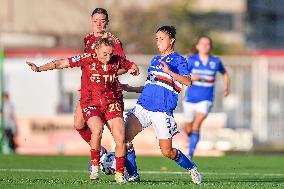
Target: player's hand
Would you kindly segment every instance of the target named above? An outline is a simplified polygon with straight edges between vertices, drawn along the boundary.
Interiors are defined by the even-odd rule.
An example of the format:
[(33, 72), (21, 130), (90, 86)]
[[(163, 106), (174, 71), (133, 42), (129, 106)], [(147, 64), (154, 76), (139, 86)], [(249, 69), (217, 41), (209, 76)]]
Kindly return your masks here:
[(133, 66), (128, 70), (129, 73), (135, 76), (139, 75), (140, 73), (139, 74), (139, 69), (137, 65), (135, 64), (131, 65)]
[(225, 97), (229, 95), (229, 90), (228, 89), (224, 89), (223, 96), (224, 94), (224, 98)]
[(161, 60), (158, 61), (161, 63), (160, 66), (165, 73), (169, 73), (171, 70), (170, 71), (169, 67), (166, 62), (165, 62)]
[(191, 80), (194, 81), (198, 81), (202, 78), (198, 75), (192, 74), (191, 76)]
[(29, 65), (32, 70), (32, 71), (37, 72), (38, 70), (38, 68), (34, 63), (26, 61), (28, 62), (25, 62)]

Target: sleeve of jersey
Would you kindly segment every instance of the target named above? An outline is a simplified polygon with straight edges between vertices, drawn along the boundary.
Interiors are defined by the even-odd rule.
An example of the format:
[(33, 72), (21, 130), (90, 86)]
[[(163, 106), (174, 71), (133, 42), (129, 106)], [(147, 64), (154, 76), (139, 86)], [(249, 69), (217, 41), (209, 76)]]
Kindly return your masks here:
[(85, 36), (84, 39), (84, 45), (85, 49), (84, 47), (84, 53), (87, 47), (87, 36)]
[(193, 62), (189, 56), (187, 59), (187, 68), (189, 72), (190, 74), (193, 67)]
[(124, 58), (121, 58), (120, 61), (121, 61), (120, 68), (121, 68), (128, 70), (132, 68), (130, 67), (132, 67), (134, 63)]
[(68, 58), (69, 63), (71, 68), (75, 67), (79, 67), (83, 66), (87, 57), (88, 57), (87, 54), (82, 54), (84, 55), (78, 55)]
[(218, 70), (221, 74), (224, 74), (226, 71), (220, 59)]
[(189, 71), (187, 66), (187, 62), (185, 58), (181, 58), (179, 61), (178, 66), (178, 70), (180, 75), (189, 75), (190, 72)]
[(125, 58), (126, 57), (122, 46), (121, 42), (117, 42), (119, 43), (115, 43), (114, 46), (114, 54), (120, 55), (120, 56)]

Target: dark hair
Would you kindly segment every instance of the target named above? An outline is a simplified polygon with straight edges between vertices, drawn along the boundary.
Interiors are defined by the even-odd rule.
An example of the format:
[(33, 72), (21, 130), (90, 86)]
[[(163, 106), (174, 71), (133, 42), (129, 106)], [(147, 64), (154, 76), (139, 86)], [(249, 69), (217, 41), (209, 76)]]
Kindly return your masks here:
[(205, 38), (209, 40), (210, 46), (210, 51), (213, 47), (213, 42), (211, 38), (209, 36), (205, 35), (200, 35), (197, 39), (195, 43), (194, 44), (193, 49), (192, 47), (192, 51), (194, 54), (198, 53), (198, 51), (196, 47), (199, 42), (202, 38)]
[(107, 38), (102, 38), (97, 41), (95, 46), (97, 47), (95, 48), (99, 48), (102, 44), (103, 45), (114, 47), (113, 41), (111, 39)]
[(94, 10), (93, 11), (91, 15), (92, 16), (97, 13), (100, 14), (104, 14), (106, 17), (107, 23), (109, 21), (108, 17), (108, 13), (106, 9), (102, 8), (97, 8)]
[(156, 33), (160, 31), (163, 32), (167, 33), (171, 39), (176, 39), (176, 28), (173, 26), (161, 26), (161, 27), (157, 29)]
[(3, 97), (9, 98), (9, 94), (7, 92), (3, 92), (2, 94), (2, 98)]

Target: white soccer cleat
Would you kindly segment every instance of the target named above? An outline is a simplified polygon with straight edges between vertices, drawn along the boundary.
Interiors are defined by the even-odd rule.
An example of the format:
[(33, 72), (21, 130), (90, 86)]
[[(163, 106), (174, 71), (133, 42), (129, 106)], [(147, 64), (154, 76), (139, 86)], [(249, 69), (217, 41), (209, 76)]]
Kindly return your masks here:
[(201, 184), (202, 178), (201, 179), (201, 174), (198, 172), (197, 167), (194, 167), (189, 171), (192, 179), (192, 182), (198, 185)]
[(130, 176), (127, 180), (129, 182), (140, 182), (140, 176), (138, 175), (134, 176)]
[(99, 177), (99, 166), (93, 166), (93, 164), (90, 168), (90, 179), (93, 180), (97, 180)]
[(126, 178), (125, 177), (122, 173), (116, 172), (115, 177), (116, 184), (117, 183), (121, 183), (122, 184), (127, 182)]

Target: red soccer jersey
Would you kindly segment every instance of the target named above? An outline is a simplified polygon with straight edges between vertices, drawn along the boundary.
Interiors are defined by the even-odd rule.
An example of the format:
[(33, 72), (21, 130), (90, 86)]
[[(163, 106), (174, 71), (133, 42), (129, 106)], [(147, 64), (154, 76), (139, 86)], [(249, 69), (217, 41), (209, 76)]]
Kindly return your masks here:
[[(81, 86), (80, 93), (81, 91), (80, 103), (83, 108), (90, 106), (92, 101), (91, 100), (92, 96), (90, 87), (90, 80), (88, 76), (88, 73), (84, 66), (81, 67), (82, 72), (81, 81)], [(85, 47), (84, 52), (87, 53), (95, 53), (95, 43), (101, 38), (99, 37), (95, 37), (93, 33), (91, 33), (84, 38)], [(114, 44), (114, 54), (121, 55), (119, 56), (125, 57), (125, 55), (123, 51), (122, 45), (119, 39), (115, 36), (109, 32), (107, 32), (101, 37), (106, 37), (111, 38)], [(122, 92), (120, 92), (121, 97), (122, 96)]]
[[(89, 89), (91, 89), (91, 103), (88, 99), (87, 103), (97, 106), (105, 106), (108, 104), (115, 102), (121, 102), (121, 91), (117, 89), (118, 85), (117, 74), (118, 70), (122, 68), (128, 70), (132, 67), (133, 63), (122, 57), (117, 55), (113, 55), (108, 63), (104, 64), (99, 61), (94, 54), (84, 54), (73, 57), (69, 58), (68, 59), (71, 67), (83, 67), (86, 71), (86, 75), (89, 81)], [(83, 102), (81, 100), (81, 106), (84, 106)]]
[(95, 37), (93, 33), (91, 33), (84, 38), (85, 47), (84, 52), (87, 53), (95, 53), (95, 45), (97, 41), (101, 38), (107, 38), (111, 39), (114, 45), (114, 54), (121, 55), (119, 56), (125, 57), (124, 50), (123, 52), (122, 44), (118, 38), (116, 36), (109, 32), (105, 32), (102, 37)]

